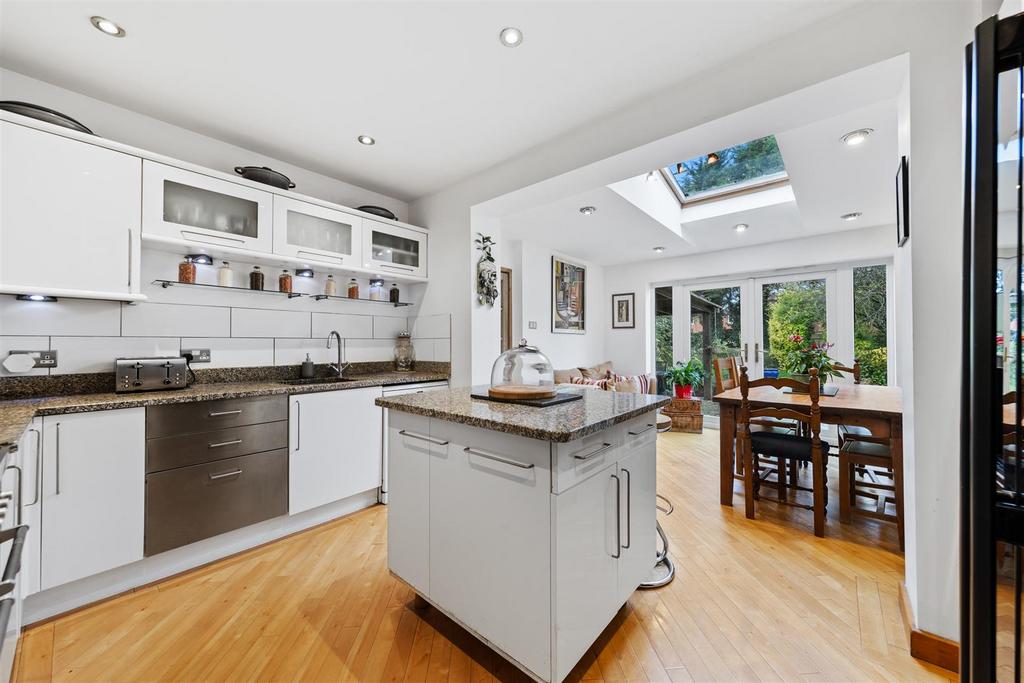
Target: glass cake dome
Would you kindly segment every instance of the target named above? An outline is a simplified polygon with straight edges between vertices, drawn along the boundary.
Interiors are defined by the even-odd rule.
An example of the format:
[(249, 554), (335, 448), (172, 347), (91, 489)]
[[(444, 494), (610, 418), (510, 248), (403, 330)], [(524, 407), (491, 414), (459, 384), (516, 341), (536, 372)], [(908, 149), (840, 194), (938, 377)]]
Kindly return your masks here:
[(520, 341), (519, 345), (506, 351), (499, 356), (492, 367), (490, 394), (494, 396), (529, 397), (537, 398), (555, 395), (554, 371), (550, 361), (537, 347), (529, 346), (525, 338)]

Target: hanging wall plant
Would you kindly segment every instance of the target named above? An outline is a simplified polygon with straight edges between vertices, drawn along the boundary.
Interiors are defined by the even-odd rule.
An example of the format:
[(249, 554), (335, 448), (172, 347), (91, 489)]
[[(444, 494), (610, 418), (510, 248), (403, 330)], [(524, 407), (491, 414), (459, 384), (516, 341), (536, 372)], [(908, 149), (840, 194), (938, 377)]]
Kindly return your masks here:
[(479, 237), (474, 241), (481, 254), (477, 268), (477, 293), (479, 303), (492, 306), (499, 295), (497, 284), (498, 269), (491, 251), (495, 242), (491, 237), (478, 233)]

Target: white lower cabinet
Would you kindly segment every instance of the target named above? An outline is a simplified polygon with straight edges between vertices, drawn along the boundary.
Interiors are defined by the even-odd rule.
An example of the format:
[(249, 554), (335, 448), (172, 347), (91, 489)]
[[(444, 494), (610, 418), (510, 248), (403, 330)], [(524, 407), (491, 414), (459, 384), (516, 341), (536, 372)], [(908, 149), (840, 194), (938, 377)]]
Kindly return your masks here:
[(390, 413), (388, 440), (389, 495), (388, 512), (388, 561), (390, 569), (423, 595), (430, 595), (429, 574), (429, 507), (430, 503), (429, 470), (431, 451), (441, 440), (431, 438), (429, 433), (431, 422), (429, 418), (403, 413)]
[(656, 505), (651, 503), (655, 502), (656, 476), (653, 448), (633, 450), (622, 457), (617, 464), (620, 490), (620, 518), (621, 556), (618, 562), (618, 593), (620, 602), (624, 602), (640, 583), (650, 578), (656, 556)]
[(381, 396), (380, 386), (300, 395), (290, 397), (289, 514), (295, 514), (381, 486), (382, 415), (380, 410), (374, 403), (374, 399)]
[(139, 560), (143, 558), (145, 450), (145, 408), (128, 409), (44, 417), (42, 459), (41, 588), (46, 589)]

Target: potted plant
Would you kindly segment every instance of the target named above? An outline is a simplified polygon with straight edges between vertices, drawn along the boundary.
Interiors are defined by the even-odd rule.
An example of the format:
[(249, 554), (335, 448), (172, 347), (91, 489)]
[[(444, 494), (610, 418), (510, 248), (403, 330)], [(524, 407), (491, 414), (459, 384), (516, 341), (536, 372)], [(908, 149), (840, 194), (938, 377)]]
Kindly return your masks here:
[(804, 338), (799, 334), (790, 335), (788, 340), (794, 344), (792, 348), (784, 352), (780, 360), (780, 369), (790, 377), (802, 382), (809, 382), (810, 378), (809, 372), (811, 368), (817, 368), (820, 388), (824, 388), (830, 378), (839, 378), (842, 374), (834, 368), (835, 362), (827, 352), (835, 345), (830, 343), (818, 343), (804, 344)]
[(685, 399), (691, 399), (694, 386), (702, 386), (705, 378), (703, 366), (697, 358), (692, 358), (685, 363), (678, 362), (665, 373), (673, 381), (675, 397)]

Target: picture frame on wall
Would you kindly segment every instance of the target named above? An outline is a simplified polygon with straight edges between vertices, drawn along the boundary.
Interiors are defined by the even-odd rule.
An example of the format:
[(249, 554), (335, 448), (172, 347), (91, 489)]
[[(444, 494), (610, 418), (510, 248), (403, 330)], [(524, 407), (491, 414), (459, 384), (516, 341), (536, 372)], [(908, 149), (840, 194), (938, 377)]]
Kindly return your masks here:
[(635, 329), (635, 293), (621, 293), (612, 295), (612, 329)]
[(908, 158), (902, 155), (896, 177), (896, 211), (897, 241), (898, 247), (902, 247), (907, 241), (910, 235), (909, 206), (909, 173)]
[(551, 307), (551, 329), (552, 333), (575, 334), (584, 334), (586, 330), (586, 268), (552, 256)]

